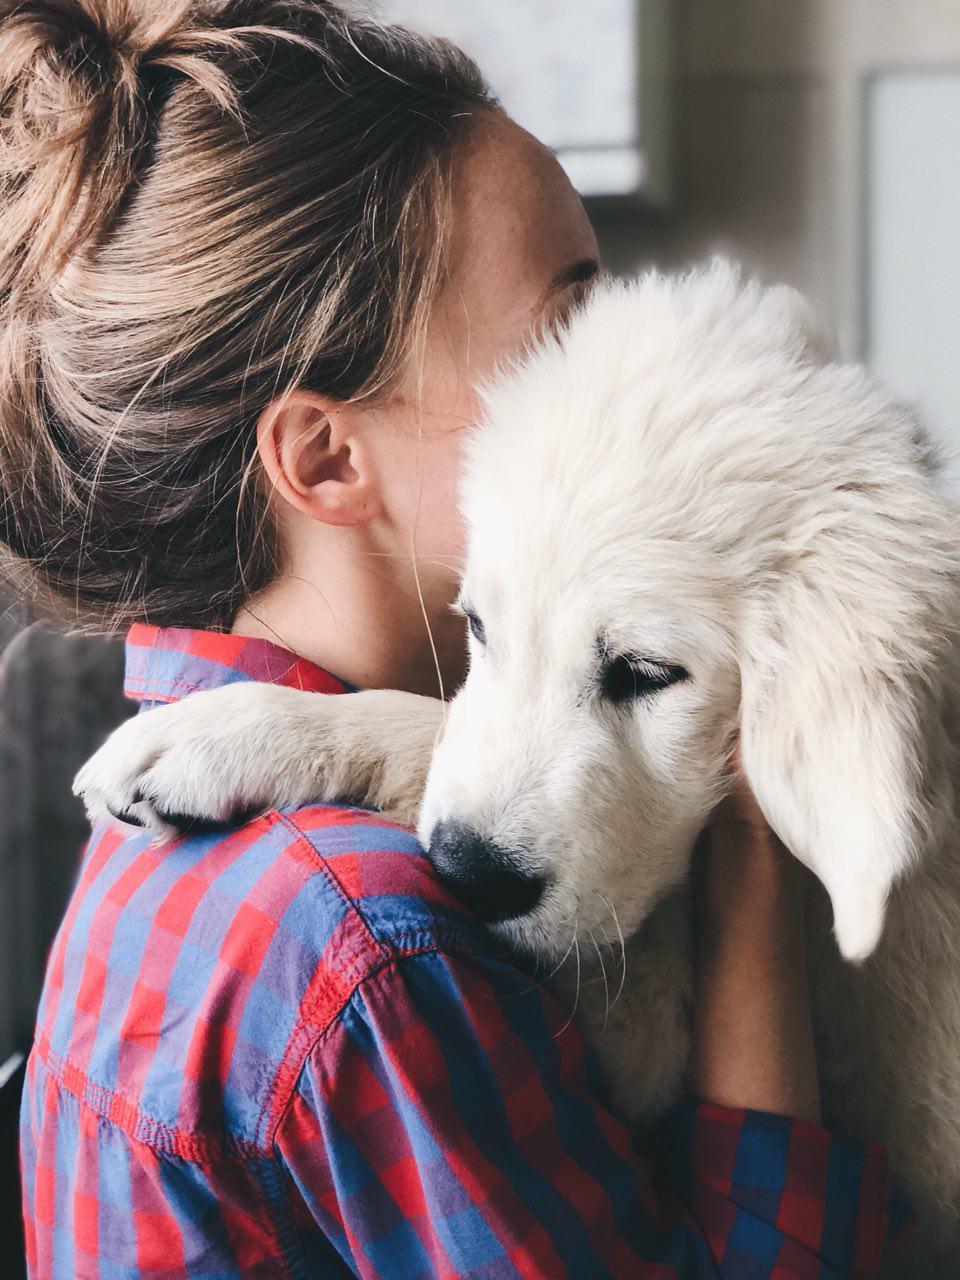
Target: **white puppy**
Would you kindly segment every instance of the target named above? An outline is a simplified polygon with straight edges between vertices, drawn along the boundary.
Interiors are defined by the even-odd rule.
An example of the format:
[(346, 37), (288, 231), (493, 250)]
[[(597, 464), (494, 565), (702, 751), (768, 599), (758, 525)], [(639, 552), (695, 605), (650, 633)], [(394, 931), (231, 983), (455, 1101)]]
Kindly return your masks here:
[(958, 840), (960, 551), (955, 509), (937, 488), (936, 465), (923, 432), (861, 369), (832, 361), (795, 292), (743, 284), (735, 270), (721, 263), (676, 279), (652, 273), (633, 285), (601, 285), (583, 311), (485, 390), (486, 421), (470, 443), (462, 500), (470, 537), (461, 600), (472, 629), (470, 676), (451, 704), (383, 690), (327, 699), (273, 686), (228, 686), (140, 716), (119, 729), (77, 778), (92, 812), (126, 811), (165, 834), (162, 812), (226, 819), (237, 804), (292, 804), (349, 794), (417, 823), (438, 867), (498, 932), (554, 963), (574, 948), (609, 984), (583, 983), (578, 1012), (602, 1056), (617, 1105), (636, 1122), (654, 1114), (680, 1087), (688, 1041), (689, 944), (684, 886), (693, 843), (723, 789), (731, 734), (739, 730), (745, 772), (769, 823), (826, 888), (810, 915), (812, 984), (826, 1122), (884, 1142), (924, 1217), (925, 1275), (960, 1274), (960, 865)]

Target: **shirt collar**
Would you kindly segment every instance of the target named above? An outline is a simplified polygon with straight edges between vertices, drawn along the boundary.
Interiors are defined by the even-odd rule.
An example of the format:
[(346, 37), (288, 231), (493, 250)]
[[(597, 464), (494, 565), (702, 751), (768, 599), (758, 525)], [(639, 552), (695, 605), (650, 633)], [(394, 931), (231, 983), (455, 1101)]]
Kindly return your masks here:
[(315, 664), (270, 641), (224, 633), (138, 624), (132, 626), (127, 635), (124, 691), (127, 697), (143, 703), (169, 703), (190, 693), (238, 682), (270, 683), (314, 692), (339, 693), (354, 691), (354, 687)]

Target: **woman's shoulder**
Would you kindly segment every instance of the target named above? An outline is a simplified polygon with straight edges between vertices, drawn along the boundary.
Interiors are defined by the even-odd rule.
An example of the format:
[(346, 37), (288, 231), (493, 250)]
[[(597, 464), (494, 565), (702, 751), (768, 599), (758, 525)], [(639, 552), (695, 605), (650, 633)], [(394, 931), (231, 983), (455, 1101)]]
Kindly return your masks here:
[(320, 805), (271, 811), (239, 826), (188, 835), (159, 846), (148, 834), (116, 822), (96, 824), (73, 896), (51, 955), (38, 1022), (38, 1049), (52, 1070), (104, 1096), (139, 1100), (132, 1122), (203, 1128), (209, 1121), (209, 1099), (194, 1083), (219, 1081), (219, 1124), (251, 1141), (264, 1108), (263, 1081), (276, 1079), (338, 1015), (360, 983), (398, 959), (431, 953), (480, 954), (485, 948), (485, 933), (440, 885), (414, 833), (376, 813), (346, 806)]
[(438, 878), (415, 832), (378, 812), (347, 805), (324, 804), (276, 810), (260, 821), (273, 822), (279, 832), (290, 834), (285, 856), (307, 877), (307, 902), (322, 908), (321, 914), (338, 928), (360, 933), (374, 946), (382, 962), (391, 953), (406, 954), (410, 949), (484, 947), (486, 932)]
[(288, 973), (298, 954), (308, 976), (323, 951), (326, 968), (342, 966), (367, 954), (381, 964), (392, 949), (481, 945), (486, 933), (440, 882), (415, 832), (379, 813), (346, 804), (317, 804), (273, 809), (233, 826), (200, 829), (159, 845), (148, 833), (117, 822), (97, 823), (87, 849), (67, 925), (80, 906), (88, 928), (97, 931), (100, 915), (112, 938), (129, 918), (138, 936), (148, 921), (147, 942), (168, 932), (172, 920), (184, 942), (198, 941), (228, 964), (250, 970), (254, 951), (267, 963), (273, 954)]

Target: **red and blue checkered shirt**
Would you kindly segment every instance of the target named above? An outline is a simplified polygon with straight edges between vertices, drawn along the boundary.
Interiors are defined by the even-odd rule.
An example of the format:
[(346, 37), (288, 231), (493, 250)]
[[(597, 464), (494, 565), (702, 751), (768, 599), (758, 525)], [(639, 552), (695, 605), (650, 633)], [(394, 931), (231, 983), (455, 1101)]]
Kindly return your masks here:
[[(226, 1280), (232, 1277), (500, 1277), (813, 1279), (873, 1275), (906, 1210), (890, 1187), (883, 1151), (787, 1118), (687, 1101), (664, 1119), (656, 1161), (643, 1159), (605, 1104), (597, 1067), (575, 1028), (547, 991), (499, 957), (493, 940), (442, 890), (412, 832), (354, 807), (320, 806), (274, 811), (230, 832), (192, 835), (160, 847), (119, 823), (93, 831), (78, 882), (50, 956), (22, 1109), (22, 1168), (30, 1276)], [(136, 626), (129, 636), (127, 691), (148, 705), (233, 681), (267, 680), (332, 695), (347, 685), (271, 643), (226, 635)]]

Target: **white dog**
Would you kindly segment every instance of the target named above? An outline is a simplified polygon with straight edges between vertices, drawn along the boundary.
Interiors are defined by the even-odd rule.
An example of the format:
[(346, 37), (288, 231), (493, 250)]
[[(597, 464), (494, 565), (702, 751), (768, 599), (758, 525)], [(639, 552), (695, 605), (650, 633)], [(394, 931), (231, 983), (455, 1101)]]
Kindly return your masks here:
[(739, 732), (744, 770), (769, 823), (826, 888), (810, 915), (810, 965), (826, 1122), (885, 1144), (922, 1217), (923, 1278), (960, 1274), (960, 864), (958, 844), (960, 551), (955, 509), (937, 487), (936, 463), (922, 430), (860, 369), (832, 361), (795, 292), (742, 284), (737, 271), (721, 263), (676, 279), (651, 273), (633, 285), (602, 284), (582, 311), (485, 390), (486, 420), (471, 442), (461, 500), (470, 536), (461, 600), (472, 630), (470, 675), (450, 705), (389, 690), (326, 698), (277, 687), (243, 684), (197, 695), (124, 724), (77, 778), (92, 812), (125, 810), (165, 834), (164, 811), (225, 820), (238, 799), (261, 806), (356, 795), (417, 825), (438, 866), (500, 933), (553, 963), (576, 947), (584, 973), (605, 967), (610, 986), (584, 981), (577, 1011), (602, 1056), (617, 1106), (635, 1121), (652, 1115), (680, 1089), (688, 1044), (690, 953), (684, 888), (693, 844), (723, 789), (731, 735)]

